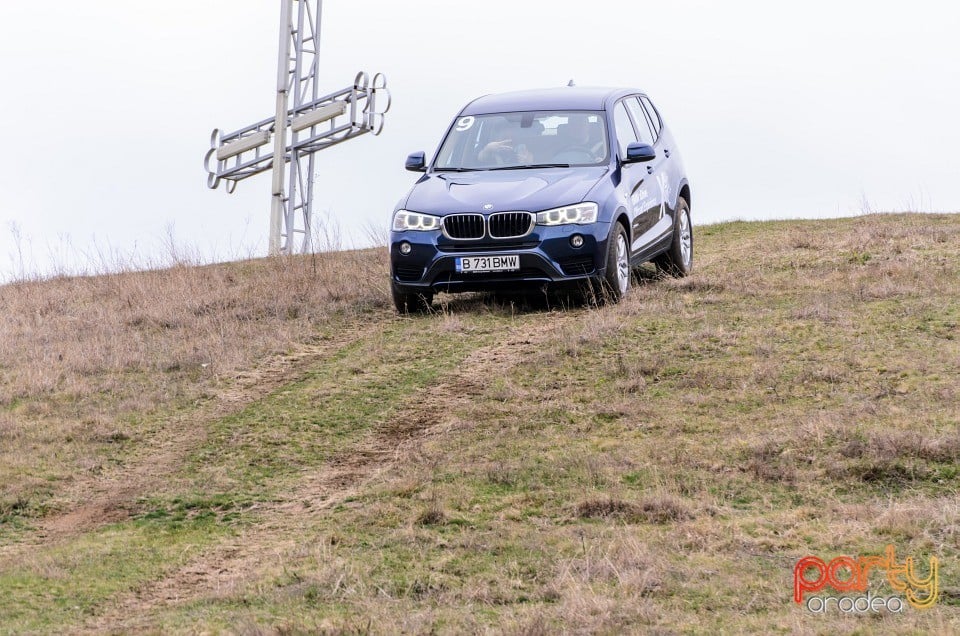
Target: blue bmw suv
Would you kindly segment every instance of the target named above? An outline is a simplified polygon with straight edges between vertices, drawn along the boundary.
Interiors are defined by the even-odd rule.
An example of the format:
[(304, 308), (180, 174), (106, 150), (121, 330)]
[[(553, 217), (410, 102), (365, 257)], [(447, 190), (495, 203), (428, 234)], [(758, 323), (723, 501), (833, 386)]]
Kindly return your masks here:
[(650, 260), (669, 275), (685, 276), (692, 270), (693, 252), (690, 187), (674, 139), (647, 94), (631, 89), (565, 87), (485, 96), (470, 102), (454, 119), (429, 166), (423, 151), (408, 156), (406, 170), (424, 173), (394, 210), (390, 243), (392, 290), (396, 309), (402, 313), (428, 311), (436, 292), (519, 291), (566, 285), (602, 291), (602, 297), (615, 302), (630, 290), (632, 268)]

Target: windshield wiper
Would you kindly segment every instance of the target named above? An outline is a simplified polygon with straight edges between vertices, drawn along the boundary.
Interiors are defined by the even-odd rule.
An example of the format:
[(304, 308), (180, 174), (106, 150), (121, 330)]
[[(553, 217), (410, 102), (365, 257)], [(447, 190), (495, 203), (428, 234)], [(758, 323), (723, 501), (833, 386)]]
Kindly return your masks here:
[(534, 164), (510, 166), (491, 168), (491, 170), (514, 170), (527, 169), (550, 168), (570, 168), (570, 163), (544, 163), (542, 164)]
[(449, 167), (447, 168), (436, 168), (433, 172), (462, 172), (485, 171), (489, 169), (484, 168), (476, 168), (454, 167)]

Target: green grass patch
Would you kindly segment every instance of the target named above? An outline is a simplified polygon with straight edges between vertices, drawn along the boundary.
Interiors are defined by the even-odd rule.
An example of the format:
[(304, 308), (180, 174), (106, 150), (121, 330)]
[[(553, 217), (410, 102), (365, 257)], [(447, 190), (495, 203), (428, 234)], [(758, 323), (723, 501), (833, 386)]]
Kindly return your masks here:
[(14, 567), (0, 569), (0, 617), (0, 633), (61, 633), (67, 625), (77, 626), (96, 621), (96, 617), (108, 600), (120, 594), (129, 593), (177, 568), (199, 550), (228, 534), (229, 530), (207, 518), (198, 517), (175, 527), (158, 527), (154, 524), (135, 522), (109, 526), (42, 553), (29, 553)]
[(307, 373), (301, 380), (276, 390), (273, 394), (216, 423), (209, 441), (190, 458), (187, 468), (199, 483), (217, 483), (242, 492), (262, 494), (272, 492), (286, 480), (323, 463), (415, 400), (424, 398), (418, 394), (445, 373), (451, 371), (476, 347), (490, 339), (490, 332), (481, 325), (470, 334), (438, 334), (412, 322), (396, 322), (385, 326), (376, 343), (358, 342), (339, 351)]

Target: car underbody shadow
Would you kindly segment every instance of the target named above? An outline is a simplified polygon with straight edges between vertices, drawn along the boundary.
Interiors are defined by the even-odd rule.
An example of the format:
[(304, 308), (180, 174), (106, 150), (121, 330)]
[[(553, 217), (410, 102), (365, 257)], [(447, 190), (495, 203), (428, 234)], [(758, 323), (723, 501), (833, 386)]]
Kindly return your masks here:
[(434, 310), (455, 313), (487, 312), (505, 315), (543, 313), (581, 308), (588, 306), (582, 295), (570, 290), (531, 289), (523, 291), (506, 291), (453, 294), (438, 294), (435, 299)]
[[(438, 294), (433, 307), (434, 311), (457, 313), (462, 312), (489, 312), (510, 315), (572, 310), (596, 307), (611, 304), (609, 294), (600, 284), (588, 281), (579, 285), (557, 287), (553, 286), (513, 291), (480, 292), (457, 294)], [(633, 287), (645, 287), (656, 283), (664, 278), (664, 274), (648, 263), (633, 270), (632, 283)]]

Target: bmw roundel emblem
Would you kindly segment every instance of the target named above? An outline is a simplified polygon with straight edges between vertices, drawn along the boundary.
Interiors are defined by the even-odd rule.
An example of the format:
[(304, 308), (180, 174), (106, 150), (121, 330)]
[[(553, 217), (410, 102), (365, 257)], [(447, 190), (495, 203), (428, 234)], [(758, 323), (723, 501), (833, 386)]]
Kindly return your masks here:
[(488, 203), (488, 204), (483, 205), (483, 210), (490, 210), (494, 207), (493, 204)]

